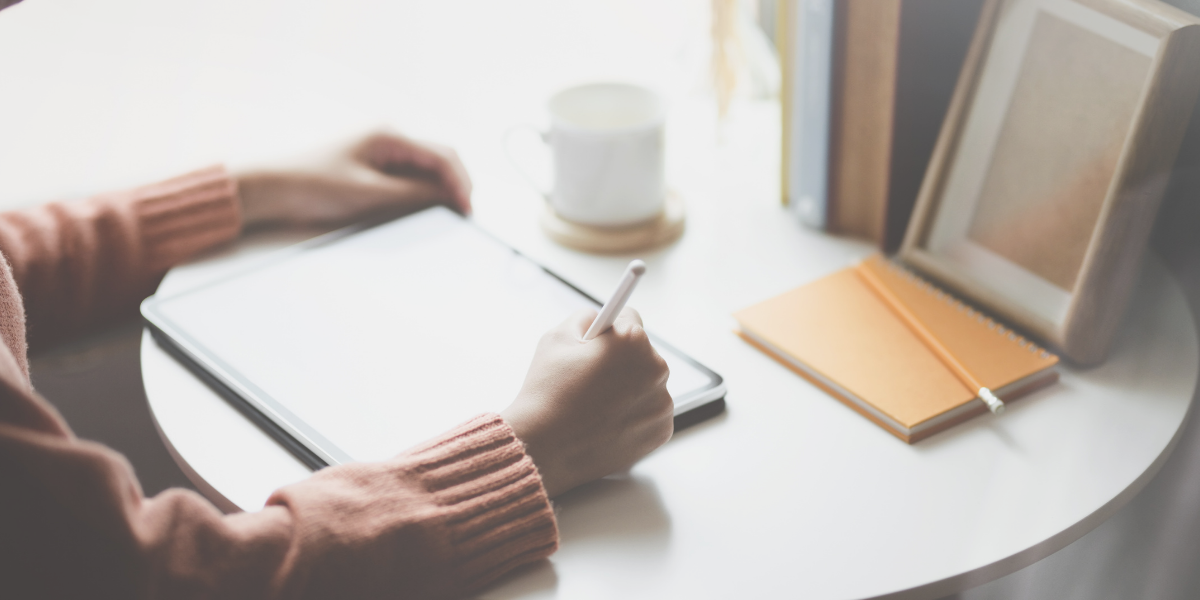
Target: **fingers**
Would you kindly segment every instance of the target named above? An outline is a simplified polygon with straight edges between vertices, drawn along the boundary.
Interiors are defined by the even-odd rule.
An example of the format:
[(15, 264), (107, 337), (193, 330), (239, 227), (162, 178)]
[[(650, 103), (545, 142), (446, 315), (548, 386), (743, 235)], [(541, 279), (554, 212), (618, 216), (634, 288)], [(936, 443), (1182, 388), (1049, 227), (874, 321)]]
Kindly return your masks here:
[(371, 167), (390, 176), (404, 178), (423, 178), (437, 180), (445, 189), (450, 206), (465, 214), (470, 212), (471, 181), (464, 166), (453, 149), (440, 145), (417, 141), (403, 136), (387, 133), (377, 133), (367, 138), (361, 145), (356, 153), (356, 157)]
[(625, 307), (618, 315), (613, 324), (613, 330), (625, 334), (631, 332), (635, 326), (640, 329), (644, 329), (643, 323), (639, 313), (634, 309), (630, 307)]
[(651, 343), (639, 313), (633, 308), (626, 307), (614, 322), (613, 332), (623, 337), (626, 341), (631, 343), (630, 347), (638, 350), (637, 356), (643, 357), (645, 367), (651, 369), (658, 384), (664, 386), (669, 376), (669, 369), (665, 361)]
[(443, 186), (433, 180), (389, 177), (361, 164), (354, 163), (343, 168), (334, 175), (311, 175), (298, 180), (290, 196), (293, 208), (287, 218), (296, 224), (329, 223), (344, 223), (372, 215), (383, 216), (396, 216), (409, 213), (445, 201), (446, 194)]

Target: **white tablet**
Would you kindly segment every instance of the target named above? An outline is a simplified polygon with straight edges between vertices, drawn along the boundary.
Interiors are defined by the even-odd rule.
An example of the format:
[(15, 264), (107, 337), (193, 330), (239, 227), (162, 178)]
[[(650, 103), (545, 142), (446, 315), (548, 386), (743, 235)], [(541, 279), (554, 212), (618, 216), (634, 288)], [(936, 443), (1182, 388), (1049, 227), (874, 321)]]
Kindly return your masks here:
[[(601, 304), (448, 209), (437, 207), (383, 224), (348, 228), (286, 249), (252, 269), (182, 293), (147, 298), (140, 310), (159, 343), (313, 468), (337, 463), (384, 460), (477, 414), (503, 410), (518, 393), (540, 336), (582, 306), (596, 308)], [(668, 383), (677, 416), (719, 412), (726, 391), (722, 377), (651, 335), (652, 342), (671, 368)]]

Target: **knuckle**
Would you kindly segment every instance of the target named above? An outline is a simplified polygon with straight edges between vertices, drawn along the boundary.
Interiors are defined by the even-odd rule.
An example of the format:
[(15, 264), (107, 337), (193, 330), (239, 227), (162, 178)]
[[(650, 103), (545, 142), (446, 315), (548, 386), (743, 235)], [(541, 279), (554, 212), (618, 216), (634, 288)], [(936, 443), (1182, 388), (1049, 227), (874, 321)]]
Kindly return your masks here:
[(636, 342), (649, 346), (649, 338), (644, 326), (639, 323), (635, 323), (631, 328), (631, 336)]
[(670, 369), (668, 364), (664, 358), (658, 353), (655, 351), (653, 355), (654, 371), (663, 384), (668, 380), (670, 373)]
[(638, 349), (646, 349), (650, 348), (649, 339), (647, 334), (643, 326), (637, 323), (632, 323), (622, 336), (629, 345)]
[(439, 162), (446, 164), (450, 164), (458, 160), (458, 156), (456, 152), (452, 147), (432, 142), (423, 142), (424, 145)]
[(660, 396), (660, 404), (659, 408), (662, 414), (666, 416), (667, 421), (673, 420), (674, 408), (673, 400), (669, 393), (668, 394), (664, 387)]
[(661, 425), (658, 429), (658, 445), (665, 444), (673, 436), (674, 428), (674, 422), (673, 418), (668, 418), (663, 420)]
[(397, 135), (384, 129), (377, 129), (366, 137), (366, 144), (373, 146), (377, 146), (400, 143), (403, 140)]

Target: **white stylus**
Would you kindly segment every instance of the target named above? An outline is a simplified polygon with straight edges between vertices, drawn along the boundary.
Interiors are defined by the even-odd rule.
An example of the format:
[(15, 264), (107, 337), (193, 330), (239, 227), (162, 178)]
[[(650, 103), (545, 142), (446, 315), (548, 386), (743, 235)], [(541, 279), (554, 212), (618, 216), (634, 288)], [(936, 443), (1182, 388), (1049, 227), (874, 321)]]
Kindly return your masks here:
[(640, 278), (645, 273), (645, 263), (638, 258), (629, 263), (614, 293), (601, 309), (598, 315), (582, 338), (585, 341), (591, 340), (610, 328), (618, 315), (627, 302)]

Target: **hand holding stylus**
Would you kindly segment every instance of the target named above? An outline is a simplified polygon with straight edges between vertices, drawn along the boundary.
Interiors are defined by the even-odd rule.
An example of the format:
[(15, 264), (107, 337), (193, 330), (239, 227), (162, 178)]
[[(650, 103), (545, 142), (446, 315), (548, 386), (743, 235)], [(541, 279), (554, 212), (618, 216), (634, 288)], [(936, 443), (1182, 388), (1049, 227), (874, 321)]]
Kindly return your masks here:
[(583, 309), (542, 337), (522, 388), (511, 405), (501, 413), (523, 445), (541, 475), (544, 488), (551, 497), (589, 481), (626, 468), (669, 439), (673, 431), (673, 401), (666, 387), (669, 369), (650, 342), (637, 312), (630, 308), (621, 310), (645, 266), (634, 260), (614, 295), (599, 313)]

